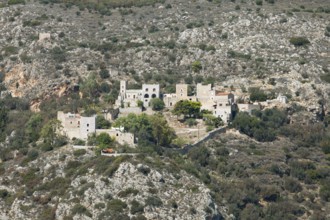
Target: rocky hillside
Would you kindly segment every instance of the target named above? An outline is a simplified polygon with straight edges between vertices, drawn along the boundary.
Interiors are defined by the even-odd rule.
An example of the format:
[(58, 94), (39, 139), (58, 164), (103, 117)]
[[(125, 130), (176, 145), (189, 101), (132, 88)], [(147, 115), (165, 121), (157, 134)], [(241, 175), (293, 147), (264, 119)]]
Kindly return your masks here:
[[(231, 219), (329, 219), (330, 201), (330, 118), (328, 113), (330, 88), (330, 41), (329, 4), (327, 0), (205, 0), (137, 0), (63, 1), (43, 0), (39, 1), (9, 0), (0, 3), (0, 207), (0, 219), (61, 219), (65, 220), (92, 219)], [(221, 134), (183, 154), (175, 145), (161, 146), (149, 135), (153, 129), (142, 123), (137, 126), (139, 134), (138, 147), (133, 150), (110, 142), (101, 143), (113, 146), (122, 152), (132, 151), (139, 155), (110, 158), (101, 156), (92, 151), (73, 150), (67, 142), (85, 143), (81, 140), (69, 140), (56, 134), (56, 112), (60, 110), (71, 111), (84, 110), (86, 114), (102, 113), (102, 109), (109, 108), (118, 94), (118, 82), (123, 79), (128, 80), (130, 88), (138, 88), (144, 82), (161, 84), (162, 92), (173, 92), (175, 83), (185, 82), (193, 86), (197, 83), (212, 83), (220, 89), (230, 89), (246, 98), (251, 91), (265, 92), (267, 98), (273, 98), (280, 93), (288, 96), (289, 102), (285, 109), (270, 109), (249, 115), (239, 113), (227, 133)], [(324, 110), (317, 120), (311, 120), (319, 110)], [(98, 144), (96, 137), (91, 137), (92, 144)], [(106, 121), (99, 117), (98, 125)], [(177, 145), (183, 144), (177, 139)]]
[(154, 157), (143, 159), (143, 164), (139, 163), (140, 159), (120, 157), (116, 158), (96, 157), (93, 152), (77, 151), (73, 152), (72, 147), (65, 147), (45, 154), (40, 158), (25, 165), (23, 158), (19, 155), (14, 161), (5, 164), (2, 168), (0, 179), (1, 184), (0, 191), (1, 198), (0, 203), (1, 208), (0, 215), (1, 219), (126, 219), (173, 219), (173, 217), (181, 219), (199, 219), (210, 218), (219, 219), (222, 215), (217, 211), (223, 209), (215, 204), (208, 188), (199, 180), (183, 171), (174, 172), (163, 169), (155, 169), (145, 164), (148, 160), (153, 165)]
[[(321, 99), (328, 99), (329, 88), (325, 81), (329, 73), (329, 50), (330, 44), (329, 31), (329, 4), (322, 0), (315, 1), (311, 4), (305, 0), (287, 2), (282, 0), (274, 1), (192, 1), (168, 0), (163, 3), (157, 3), (151, 6), (109, 9), (109, 13), (102, 15), (97, 11), (69, 4), (41, 4), (37, 2), (28, 2), (24, 4), (15, 4), (0, 9), (0, 24), (2, 28), (0, 35), (0, 71), (3, 84), (2, 90), (9, 90), (13, 96), (27, 97), (31, 100), (42, 99), (52, 94), (63, 95), (75, 85), (80, 83), (90, 74), (97, 76), (103, 82), (113, 86), (115, 80), (128, 79), (133, 83), (150, 82), (159, 82), (166, 91), (171, 91), (171, 85), (180, 80), (190, 83), (203, 81), (244, 90), (256, 86), (271, 92), (285, 94), (306, 106), (315, 104)], [(308, 40), (306, 45), (294, 45), (293, 40), (298, 37)], [(38, 36), (42, 33), (50, 34), (44, 40)]]

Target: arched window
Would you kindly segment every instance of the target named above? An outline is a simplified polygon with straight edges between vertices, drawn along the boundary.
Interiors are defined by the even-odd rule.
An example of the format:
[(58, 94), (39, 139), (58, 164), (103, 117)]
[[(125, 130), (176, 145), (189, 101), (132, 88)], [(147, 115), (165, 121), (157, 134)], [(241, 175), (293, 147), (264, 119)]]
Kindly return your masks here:
[(156, 94), (152, 94), (152, 98), (156, 98)]
[(149, 98), (149, 94), (145, 94), (144, 97), (145, 98)]

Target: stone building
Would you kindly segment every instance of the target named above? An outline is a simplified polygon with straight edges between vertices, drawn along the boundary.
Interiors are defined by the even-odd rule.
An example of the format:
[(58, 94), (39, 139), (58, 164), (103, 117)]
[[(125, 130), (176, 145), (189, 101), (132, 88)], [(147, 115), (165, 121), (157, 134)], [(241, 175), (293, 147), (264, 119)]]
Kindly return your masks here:
[(213, 102), (213, 115), (217, 117), (220, 117), (224, 123), (228, 123), (231, 120), (232, 116), (233, 106), (235, 99), (233, 94), (231, 93), (226, 93), (222, 92), (214, 91), (214, 96), (211, 96), (211, 98)]
[(173, 107), (178, 101), (183, 100), (199, 101), (201, 104), (201, 109), (208, 110), (212, 112), (214, 116), (219, 117), (225, 122), (223, 123), (228, 123), (232, 116), (232, 106), (235, 101), (235, 96), (231, 93), (226, 93), (220, 92), (212, 88), (211, 84), (204, 85), (199, 83), (196, 87), (196, 96), (188, 96), (188, 84), (176, 84), (176, 93), (168, 94), (164, 94), (163, 99), (166, 107)]
[(120, 144), (127, 144), (130, 146), (135, 146), (135, 139), (134, 134), (126, 132), (119, 128), (103, 129), (96, 129), (96, 116), (86, 117), (79, 115), (81, 114), (65, 113), (60, 110), (57, 114), (57, 118), (61, 123), (62, 127), (60, 131), (59, 131), (62, 135), (66, 135), (69, 139), (77, 138), (78, 139), (87, 140), (88, 136), (94, 134), (106, 133), (113, 138)]
[(132, 147), (134, 147), (136, 143), (134, 134), (126, 132), (121, 128), (112, 128), (110, 129), (97, 129), (96, 132), (97, 135), (102, 133), (106, 133), (111, 137), (115, 139), (119, 144), (124, 145), (126, 144)]
[(95, 116), (87, 117), (82, 116), (79, 114), (69, 113), (65, 114), (64, 112), (60, 111), (57, 114), (57, 119), (61, 122), (62, 126), (62, 130), (60, 132), (64, 135), (65, 135), (70, 139), (74, 138), (83, 139), (87, 139), (89, 135), (95, 133), (96, 128), (95, 127)]
[(188, 96), (188, 85), (186, 84), (176, 84), (176, 93), (168, 94), (164, 94), (163, 96), (163, 100), (165, 104), (166, 107), (170, 108), (174, 106), (175, 104), (176, 103), (181, 100), (187, 100), (196, 101), (196, 96)]
[(148, 107), (149, 103), (152, 98), (159, 98), (160, 96), (160, 89), (159, 84), (143, 84), (141, 90), (128, 90), (127, 87), (127, 82), (125, 81), (121, 81), (120, 84), (120, 92), (118, 98), (115, 103), (116, 107), (137, 107), (138, 105), (138, 101), (142, 101), (144, 106), (144, 107)]
[(258, 104), (244, 103), (238, 103), (237, 105), (240, 112), (246, 112), (250, 114), (251, 114), (253, 110), (260, 110), (261, 108), (262, 107)]

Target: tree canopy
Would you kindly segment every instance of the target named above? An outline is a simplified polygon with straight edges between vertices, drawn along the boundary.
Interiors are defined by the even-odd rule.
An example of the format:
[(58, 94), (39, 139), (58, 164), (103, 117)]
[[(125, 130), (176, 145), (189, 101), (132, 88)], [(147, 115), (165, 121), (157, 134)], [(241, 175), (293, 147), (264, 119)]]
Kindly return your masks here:
[(156, 114), (151, 116), (144, 114), (138, 115), (134, 114), (130, 114), (126, 117), (122, 117), (116, 120), (114, 124), (115, 127), (123, 126), (125, 130), (130, 132), (134, 134), (138, 138), (139, 142), (145, 140), (146, 140), (160, 146), (166, 147), (170, 145), (172, 141), (175, 137), (175, 133), (173, 129), (169, 126), (165, 118), (160, 114)]
[(196, 117), (198, 116), (200, 112), (201, 104), (200, 102), (186, 100), (182, 100), (176, 103), (172, 112), (173, 114), (178, 116), (183, 115), (184, 115), (185, 119), (187, 117)]
[(237, 115), (233, 121), (232, 126), (241, 132), (249, 136), (254, 138), (259, 141), (272, 141), (276, 139), (276, 135), (279, 128), (285, 124), (286, 120), (286, 114), (280, 110), (274, 109), (267, 109), (264, 111), (254, 111), (252, 116), (245, 112), (241, 112)]
[(151, 98), (150, 105), (151, 106), (153, 110), (158, 111), (163, 110), (165, 106), (165, 103), (159, 98), (153, 98), (152, 100)]

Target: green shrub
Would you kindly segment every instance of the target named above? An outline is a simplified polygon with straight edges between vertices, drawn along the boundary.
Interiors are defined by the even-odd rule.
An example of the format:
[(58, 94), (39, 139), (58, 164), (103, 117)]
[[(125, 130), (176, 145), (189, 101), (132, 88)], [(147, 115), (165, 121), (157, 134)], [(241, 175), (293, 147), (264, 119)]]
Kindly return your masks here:
[(43, 23), (39, 20), (24, 20), (23, 23), (23, 27), (30, 26), (28, 27), (33, 27), (41, 25)]
[(150, 172), (151, 171), (149, 167), (147, 166), (142, 166), (144, 165), (140, 166), (137, 168), (139, 172), (143, 173), (142, 174), (147, 176)]
[(119, 199), (114, 199), (110, 201), (109, 201), (107, 205), (107, 209), (112, 212), (115, 213), (122, 213), (123, 211), (127, 206), (127, 204), (121, 200)]
[(134, 216), (130, 219), (132, 220), (147, 220), (147, 219), (144, 215), (138, 214), (140, 215)]
[(19, 48), (18, 48), (14, 46), (7, 46), (3, 48), (3, 50), (6, 56), (7, 54), (7, 56), (10, 55), (18, 54)]
[(8, 3), (8, 5), (21, 4), (25, 4), (25, 0), (9, 0)]
[(105, 207), (105, 203), (98, 203), (94, 205), (94, 208), (97, 209), (104, 209)]
[(238, 58), (242, 59), (249, 60), (251, 59), (251, 55), (249, 54), (245, 54), (240, 52), (232, 51), (234, 50), (229, 50), (227, 53), (228, 57), (231, 58)]
[(96, 118), (96, 128), (99, 129), (107, 129), (111, 127), (111, 125), (110, 121), (109, 121), (104, 118), (105, 117), (101, 115), (97, 115)]
[(66, 60), (66, 52), (63, 48), (62, 50), (61, 48), (56, 46), (56, 47), (53, 48), (50, 52), (54, 61), (59, 62), (65, 62)]
[(192, 64), (192, 70), (195, 72), (200, 72), (198, 71), (202, 70), (202, 65), (200, 61), (194, 61)]
[(272, 202), (276, 202), (279, 198), (280, 197), (279, 190), (277, 188), (273, 187), (267, 187), (269, 186), (265, 187), (264, 187), (261, 192), (262, 196), (265, 201)]
[(76, 214), (85, 215), (89, 217), (92, 217), (92, 214), (89, 212), (87, 208), (80, 204), (76, 204), (72, 209), (71, 212), (74, 216)]
[(298, 181), (293, 178), (287, 177), (286, 179), (285, 177), (284, 184), (284, 188), (289, 191), (293, 193), (296, 193), (301, 191), (302, 189), (302, 187), (299, 181)]
[(10, 196), (9, 192), (7, 190), (3, 189), (1, 189), (0, 192), (0, 198), (3, 199), (4, 199)]
[(150, 100), (150, 105), (154, 111), (159, 111), (164, 109), (165, 105), (165, 104), (162, 99), (158, 98), (154, 98)]
[(329, 74), (321, 75), (320, 77), (322, 80), (328, 83), (330, 83), (330, 74), (328, 73)]
[(86, 154), (88, 152), (84, 149), (77, 149), (79, 150), (75, 150), (73, 153), (75, 157), (78, 157)]
[(291, 39), (289, 40), (291, 44), (292, 44), (296, 47), (304, 46), (309, 44), (311, 42), (305, 37), (291, 37), (293, 38), (289, 38)]
[(322, 199), (323, 200), (327, 202), (329, 202), (330, 200), (330, 181), (328, 178), (323, 185), (322, 185), (320, 189), (319, 194)]
[(185, 120), (185, 124), (189, 126), (190, 127), (197, 125), (197, 123), (196, 119), (192, 118), (187, 118), (189, 119)]
[(135, 195), (137, 195), (139, 191), (133, 188), (128, 188), (124, 190), (119, 192), (118, 195), (120, 197), (126, 197), (130, 195), (130, 194)]
[(154, 33), (159, 31), (158, 27), (157, 27), (154, 25), (153, 25), (149, 28), (148, 32), (150, 33)]
[(102, 82), (100, 86), (100, 91), (103, 93), (108, 93), (112, 90), (111, 89), (108, 83), (104, 82)]
[(261, 6), (263, 4), (263, 0), (256, 0), (256, 5)]
[(163, 203), (159, 197), (155, 196), (150, 196), (145, 200), (145, 204), (148, 206), (152, 206), (159, 207), (163, 205)]
[(130, 213), (134, 215), (138, 213), (143, 213), (144, 209), (144, 206), (137, 201), (135, 200), (134, 199), (131, 203)]
[(49, 143), (40, 143), (42, 144), (38, 145), (40, 149), (44, 152), (51, 151), (54, 149)]
[(39, 154), (37, 150), (31, 149), (33, 150), (30, 150), (27, 154), (28, 159), (31, 161), (32, 161), (38, 158)]
[(48, 182), (43, 183), (43, 184), (38, 187), (38, 190), (42, 191), (51, 192), (51, 195), (64, 196), (66, 191), (68, 190), (71, 181), (67, 178), (59, 177), (57, 177)]
[(83, 166), (83, 165), (80, 161), (72, 160), (74, 161), (70, 161), (66, 164), (68, 165), (64, 168), (64, 170), (66, 174), (66, 176), (72, 176), (79, 173), (83, 173), (87, 172), (87, 168)]
[(250, 99), (252, 102), (259, 101), (266, 101), (267, 99), (267, 94), (266, 94), (259, 88), (251, 87), (253, 88), (249, 88), (250, 95)]
[(100, 77), (103, 79), (109, 78), (110, 76), (109, 71), (106, 69), (101, 69), (99, 73)]

